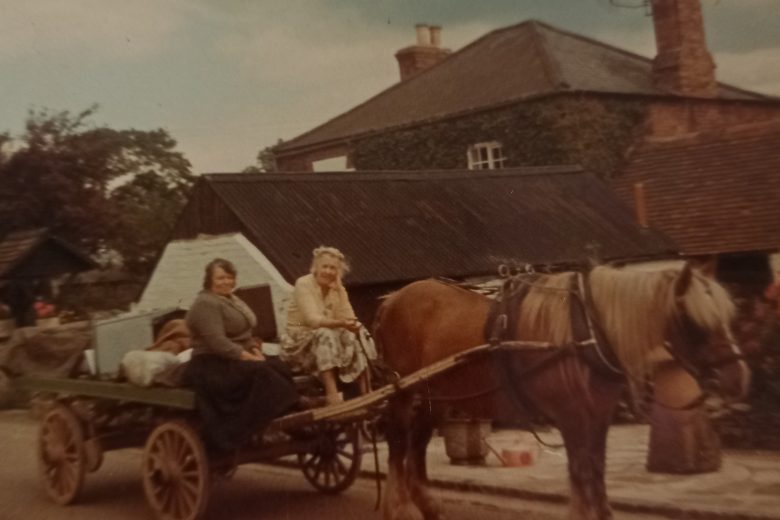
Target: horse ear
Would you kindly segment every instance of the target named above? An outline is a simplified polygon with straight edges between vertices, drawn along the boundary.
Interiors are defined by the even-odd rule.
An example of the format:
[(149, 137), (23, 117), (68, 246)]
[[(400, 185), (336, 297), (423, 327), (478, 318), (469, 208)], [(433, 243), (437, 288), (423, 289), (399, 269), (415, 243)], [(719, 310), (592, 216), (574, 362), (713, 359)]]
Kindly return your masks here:
[(686, 261), (675, 283), (675, 296), (679, 297), (685, 294), (688, 290), (691, 284), (693, 274), (692, 271), (692, 267), (690, 263)]

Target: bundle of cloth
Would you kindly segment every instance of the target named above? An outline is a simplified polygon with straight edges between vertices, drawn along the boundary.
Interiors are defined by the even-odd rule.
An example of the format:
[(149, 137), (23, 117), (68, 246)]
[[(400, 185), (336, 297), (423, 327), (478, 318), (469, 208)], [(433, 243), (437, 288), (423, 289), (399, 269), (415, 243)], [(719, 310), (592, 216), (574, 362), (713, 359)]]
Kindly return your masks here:
[(142, 350), (134, 350), (127, 353), (123, 358), (121, 364), (123, 376), (133, 384), (146, 387), (157, 385), (171, 387), (181, 386), (184, 368), (191, 356), (191, 336), (184, 319), (175, 319), (167, 322), (160, 330), (153, 344)]

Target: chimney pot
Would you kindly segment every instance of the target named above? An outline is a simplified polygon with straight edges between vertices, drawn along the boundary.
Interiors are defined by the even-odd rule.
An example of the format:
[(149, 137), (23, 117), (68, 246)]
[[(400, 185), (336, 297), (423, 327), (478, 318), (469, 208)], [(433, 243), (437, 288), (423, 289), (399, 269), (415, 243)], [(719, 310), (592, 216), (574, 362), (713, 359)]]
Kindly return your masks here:
[(395, 54), (399, 67), (402, 82), (422, 71), (431, 67), (441, 61), (451, 53), (450, 49), (441, 48), (441, 26), (429, 26), (426, 24), (416, 24), (417, 44), (399, 50)]
[(431, 43), (431, 37), (428, 25), (426, 24), (416, 24), (417, 45), (424, 46), (429, 46)]
[(442, 29), (441, 26), (429, 26), (430, 34), (430, 41), (432, 46), (437, 47), (441, 47), (441, 33)]

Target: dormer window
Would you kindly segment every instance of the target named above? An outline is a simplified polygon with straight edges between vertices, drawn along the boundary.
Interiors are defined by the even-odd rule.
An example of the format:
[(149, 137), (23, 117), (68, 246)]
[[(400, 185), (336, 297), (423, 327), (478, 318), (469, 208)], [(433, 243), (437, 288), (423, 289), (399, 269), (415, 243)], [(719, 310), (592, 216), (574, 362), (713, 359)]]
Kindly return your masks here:
[(488, 169), (498, 169), (503, 168), (506, 160), (501, 143), (495, 141), (478, 143), (470, 146), (467, 152), (468, 168), (473, 170)]

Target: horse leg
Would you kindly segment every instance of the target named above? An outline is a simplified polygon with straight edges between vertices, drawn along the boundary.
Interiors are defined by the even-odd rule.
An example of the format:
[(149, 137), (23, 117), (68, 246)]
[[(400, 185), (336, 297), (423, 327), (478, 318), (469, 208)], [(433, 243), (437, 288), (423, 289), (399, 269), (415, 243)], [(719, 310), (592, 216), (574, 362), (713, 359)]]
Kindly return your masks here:
[(605, 458), (605, 451), (596, 448), (606, 445), (606, 428), (598, 428), (594, 431), (588, 418), (582, 417), (578, 424), (572, 422), (566, 425), (559, 425), (566, 446), (571, 493), (570, 514), (571, 520), (607, 520), (613, 518), (607, 502), (604, 478)]
[(606, 465), (606, 451), (607, 435), (609, 427), (609, 421), (607, 420), (601, 424), (599, 428), (595, 429), (594, 434), (592, 448), (594, 467), (593, 494), (597, 511), (598, 518), (608, 519), (612, 519), (612, 512), (608, 500), (605, 481)]
[(426, 451), (434, 430), (434, 420), (430, 413), (421, 410), (413, 418), (410, 440), (410, 456), (408, 457), (407, 480), (412, 499), (422, 513), (425, 520), (439, 520), (443, 517), (438, 502), (431, 496), (428, 486), (428, 481), (426, 461)]
[(408, 395), (399, 395), (390, 401), (388, 408), (386, 435), (389, 453), (388, 462), (388, 469), (385, 495), (383, 503), (383, 516), (385, 520), (419, 520), (421, 516), (411, 498), (410, 491), (407, 484), (407, 459), (409, 455), (412, 412), (412, 397)]

